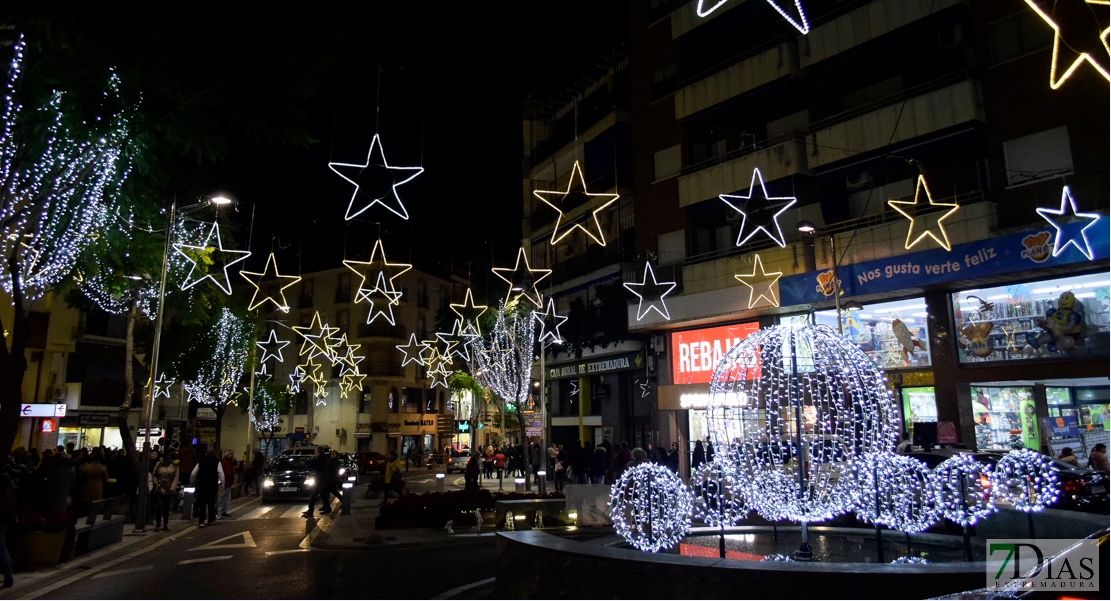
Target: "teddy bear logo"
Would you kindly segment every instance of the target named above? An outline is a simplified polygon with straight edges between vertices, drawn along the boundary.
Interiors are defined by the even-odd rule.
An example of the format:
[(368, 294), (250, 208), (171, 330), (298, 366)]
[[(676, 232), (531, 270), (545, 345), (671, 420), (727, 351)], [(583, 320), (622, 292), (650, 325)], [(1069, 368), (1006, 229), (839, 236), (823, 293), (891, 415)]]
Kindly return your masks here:
[(835, 291), (833, 270), (828, 270), (817, 275), (816, 279), (818, 284), (815, 290), (821, 293), (826, 297), (830, 297), (833, 296)]
[(994, 350), (988, 338), (989, 334), (993, 328), (993, 322), (987, 321), (969, 325), (961, 329), (961, 334), (967, 341), (966, 343), (972, 353), (976, 356), (982, 358), (988, 357)]
[(1037, 263), (1041, 263), (1045, 261), (1050, 257), (1052, 250), (1052, 245), (1048, 243), (1051, 236), (1049, 232), (1043, 231), (1036, 234), (1032, 234), (1023, 238), (1022, 243), (1025, 247), (1021, 254), (1022, 258), (1027, 258)]

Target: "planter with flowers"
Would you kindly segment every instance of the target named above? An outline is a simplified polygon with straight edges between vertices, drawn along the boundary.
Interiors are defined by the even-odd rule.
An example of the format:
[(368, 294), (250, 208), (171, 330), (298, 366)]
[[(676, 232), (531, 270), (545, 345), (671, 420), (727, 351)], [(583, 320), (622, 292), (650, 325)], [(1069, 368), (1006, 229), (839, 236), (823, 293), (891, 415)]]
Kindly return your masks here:
[(35, 569), (55, 565), (68, 558), (73, 544), (76, 521), (76, 513), (69, 511), (40, 514), (30, 509), (18, 515), (11, 529), (11, 544), (10, 553), (15, 567), (22, 569)]

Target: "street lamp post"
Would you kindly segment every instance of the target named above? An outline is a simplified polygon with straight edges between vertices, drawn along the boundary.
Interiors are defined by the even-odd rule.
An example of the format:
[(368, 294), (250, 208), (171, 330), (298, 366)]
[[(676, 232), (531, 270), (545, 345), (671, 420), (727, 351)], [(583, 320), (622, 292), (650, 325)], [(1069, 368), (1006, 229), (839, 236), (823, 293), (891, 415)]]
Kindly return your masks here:
[[(151, 435), (156, 394), (155, 386), (151, 384), (148, 394), (146, 429), (139, 469), (140, 475), (140, 484), (137, 497), (137, 511), (134, 532), (145, 532), (149, 491), (145, 481), (150, 472)], [(160, 354), (160, 343), (163, 323), (165, 291), (172, 234), (177, 214), (176, 198), (171, 203), (164, 244), (164, 251), (158, 297), (159, 301), (155, 322), (155, 337), (153, 346), (151, 366), (151, 377), (152, 383), (157, 377)], [(183, 214), (190, 210), (209, 205), (222, 206), (233, 202), (230, 198), (221, 195), (211, 197), (205, 201), (181, 209)]]
[(819, 230), (813, 222), (804, 219), (797, 224), (797, 230), (805, 235), (812, 237), (816, 239), (820, 236), (828, 237), (832, 258), (833, 265), (832, 272), (832, 279), (834, 290), (834, 299), (838, 333), (843, 335), (843, 326), (841, 312), (841, 293), (840, 282), (838, 274), (839, 260), (836, 237), (833, 233)]

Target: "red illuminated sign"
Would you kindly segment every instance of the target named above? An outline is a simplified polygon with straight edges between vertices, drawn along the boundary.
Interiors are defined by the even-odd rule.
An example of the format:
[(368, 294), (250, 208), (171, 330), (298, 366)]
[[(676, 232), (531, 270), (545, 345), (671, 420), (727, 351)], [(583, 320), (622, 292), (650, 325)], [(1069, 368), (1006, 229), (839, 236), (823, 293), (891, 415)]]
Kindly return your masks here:
[(758, 331), (760, 326), (756, 321), (695, 330), (672, 332), (671, 337), (670, 356), (672, 383), (679, 384), (709, 383), (717, 365), (725, 354), (737, 344), (749, 335)]
[(52, 433), (56, 432), (57, 428), (57, 423), (55, 419), (42, 419), (42, 433)]

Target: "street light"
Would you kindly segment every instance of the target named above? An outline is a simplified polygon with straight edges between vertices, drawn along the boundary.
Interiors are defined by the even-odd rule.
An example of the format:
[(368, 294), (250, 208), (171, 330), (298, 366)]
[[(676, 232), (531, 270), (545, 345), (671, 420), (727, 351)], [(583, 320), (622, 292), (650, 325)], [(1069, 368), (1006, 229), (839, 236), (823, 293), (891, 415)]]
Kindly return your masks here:
[[(160, 353), (160, 342), (162, 330), (165, 288), (173, 229), (178, 213), (175, 198), (171, 203), (166, 231), (161, 277), (159, 284), (159, 301), (155, 324), (155, 338), (152, 351), (151, 372), (152, 379), (156, 377)], [(141, 482), (149, 475), (150, 466), (151, 435), (155, 397), (155, 388), (152, 384), (149, 391), (147, 411), (146, 429), (139, 469)], [(234, 203), (230, 195), (220, 194), (207, 197), (200, 201), (179, 209), (182, 215), (188, 214), (209, 206), (218, 207)], [(137, 502), (137, 513), (134, 532), (144, 532), (147, 519), (148, 487), (144, 483), (139, 486)]]
[[(839, 259), (835, 235), (833, 233), (820, 230), (814, 223), (808, 220), (803, 220), (797, 223), (796, 228), (799, 232), (805, 235), (816, 239), (820, 236), (827, 237), (829, 242), (833, 261), (832, 278), (834, 290), (835, 309), (837, 321), (838, 333), (843, 335), (843, 326), (841, 314), (841, 304), (840, 299), (841, 293), (840, 283), (838, 275)], [(853, 306), (846, 305), (847, 309), (863, 307), (855, 301), (849, 301), (856, 304)]]

